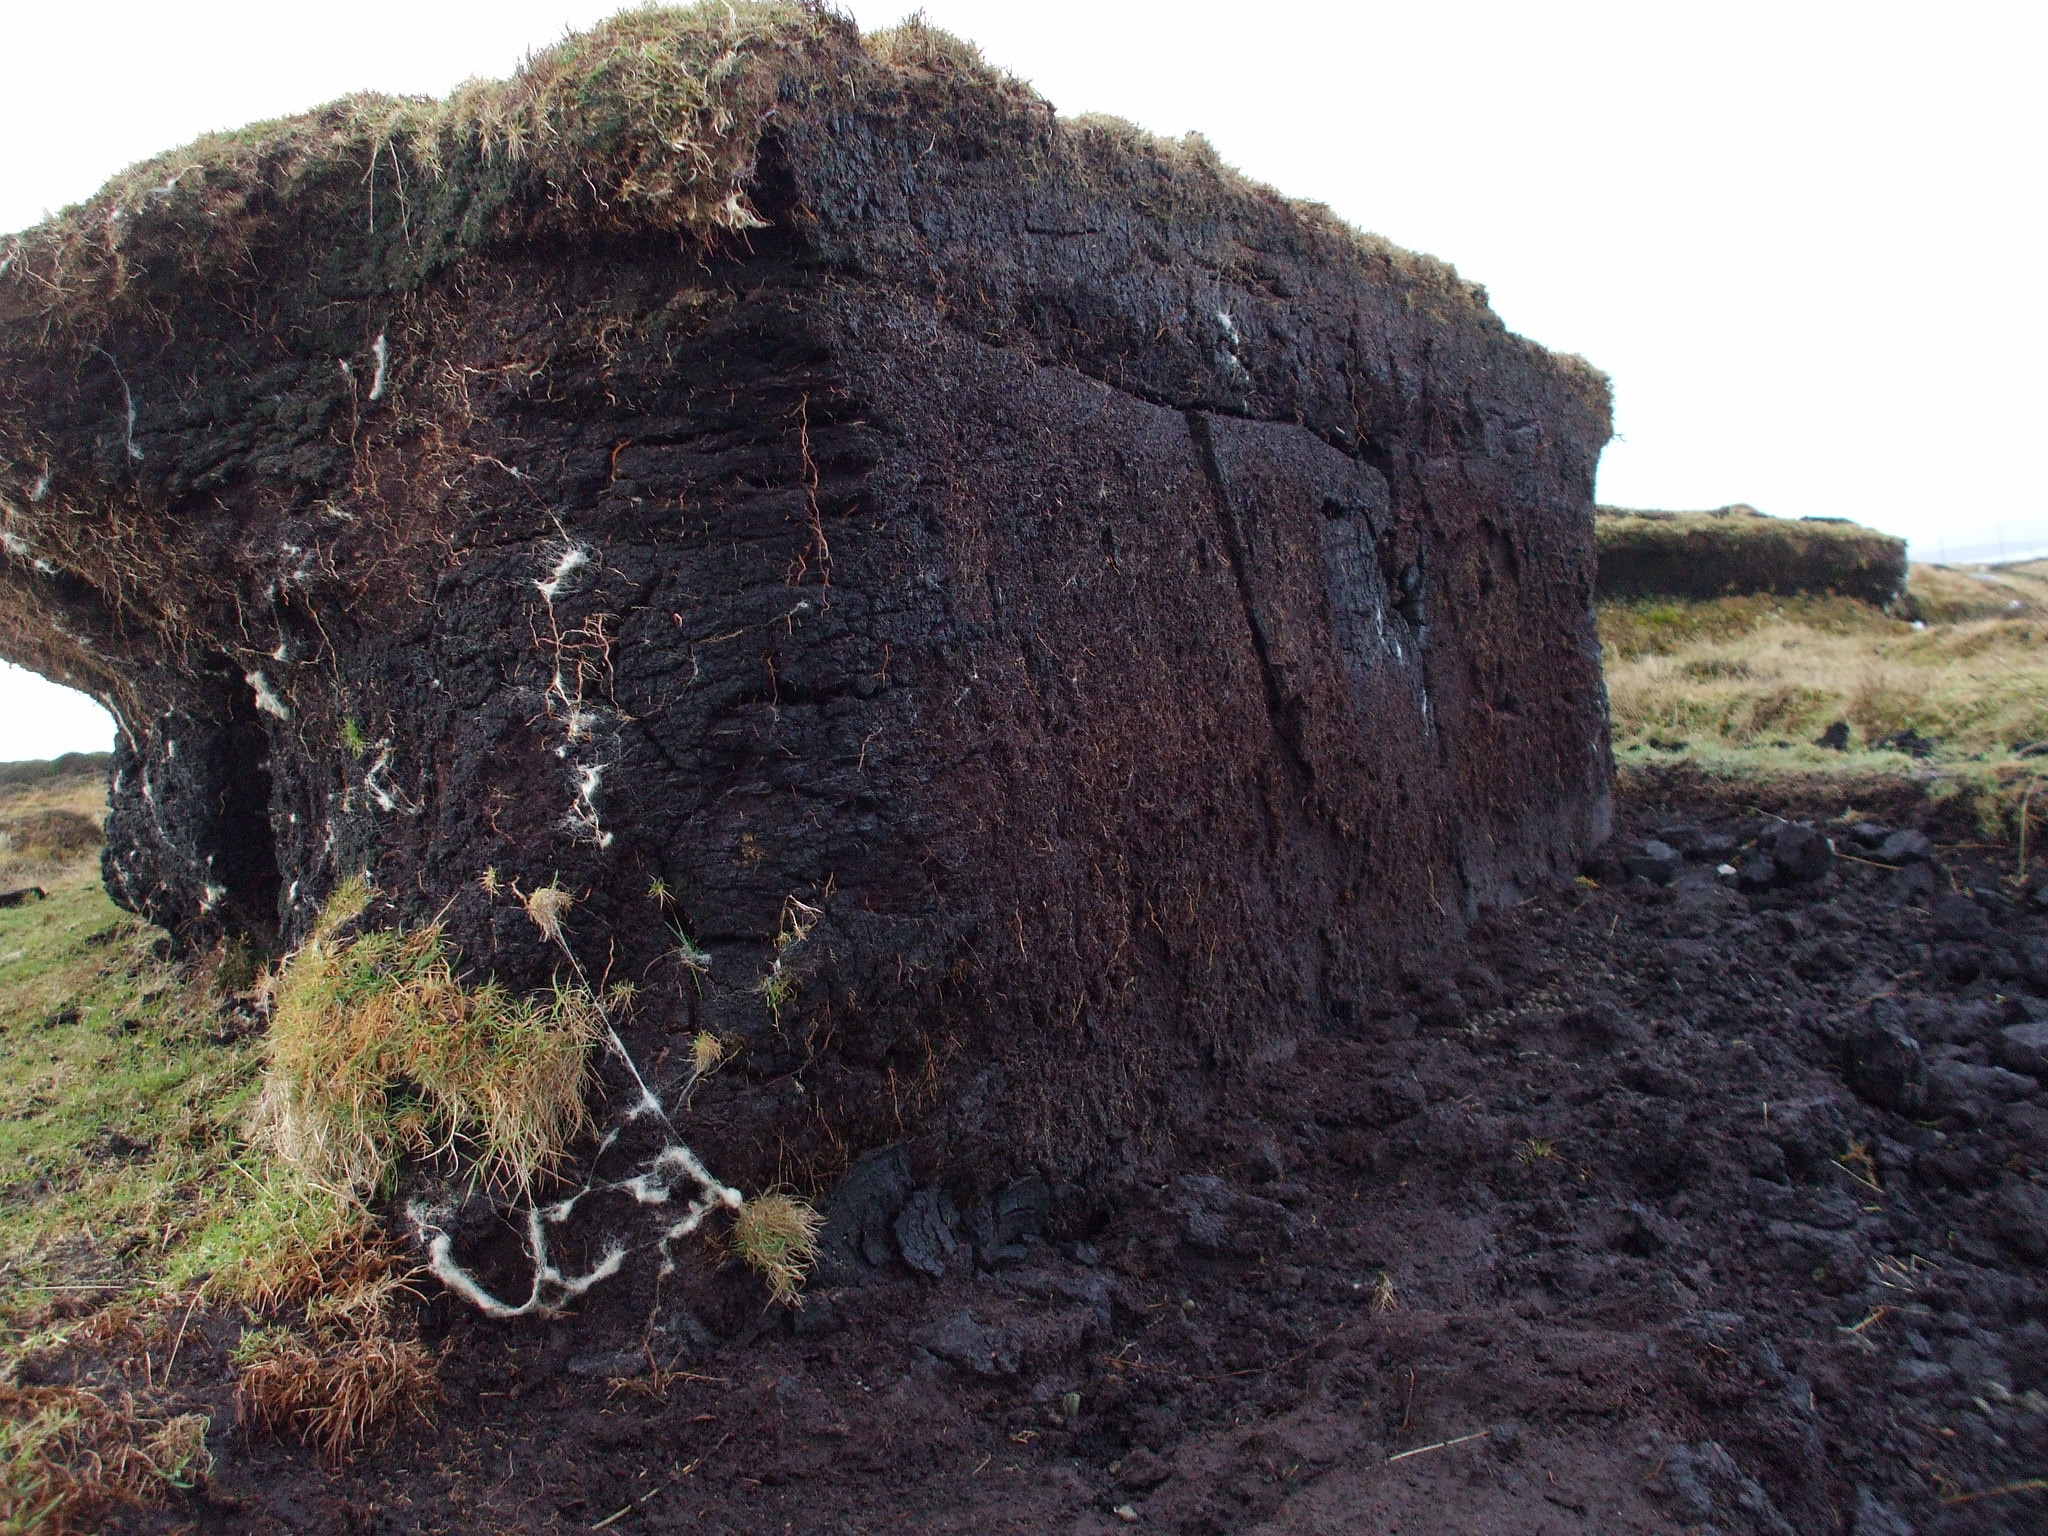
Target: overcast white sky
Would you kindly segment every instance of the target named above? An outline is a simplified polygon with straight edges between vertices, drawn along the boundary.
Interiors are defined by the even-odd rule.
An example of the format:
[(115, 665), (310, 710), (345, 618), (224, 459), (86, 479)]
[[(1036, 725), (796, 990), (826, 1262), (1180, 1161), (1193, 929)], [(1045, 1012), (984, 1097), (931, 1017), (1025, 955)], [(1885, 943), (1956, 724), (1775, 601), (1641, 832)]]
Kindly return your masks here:
[[(1618, 436), (1601, 464), (1600, 498), (1623, 505), (1705, 508), (1743, 500), (1780, 515), (1845, 515), (1909, 537), (1921, 558), (1995, 539), (2048, 549), (2048, 493), (2036, 465), (2048, 397), (2043, 265), (2048, 7), (2035, 0), (1926, 2), (1447, 0), (1211, 4), (1201, 0), (926, 0), (925, 14), (1031, 82), (1063, 112), (1110, 111), (1167, 134), (1200, 129), (1228, 161), (1293, 195), (1321, 199), (1358, 225), (1446, 259), (1486, 286), (1507, 325), (1549, 346), (1583, 354), (1615, 379)], [(602, 0), (370, 0), (310, 7), (283, 0), (100, 0), (89, 6), (0, 0), (0, 231), (85, 197), (119, 167), (207, 131), (300, 110), (356, 89), (439, 94), (467, 75), (505, 75), (526, 52), (620, 7)], [(60, 692), (11, 668), (0, 670), (0, 760), (104, 746), (112, 729), (94, 707), (64, 709)], [(845, 5), (866, 29), (900, 19), (902, 0)]]

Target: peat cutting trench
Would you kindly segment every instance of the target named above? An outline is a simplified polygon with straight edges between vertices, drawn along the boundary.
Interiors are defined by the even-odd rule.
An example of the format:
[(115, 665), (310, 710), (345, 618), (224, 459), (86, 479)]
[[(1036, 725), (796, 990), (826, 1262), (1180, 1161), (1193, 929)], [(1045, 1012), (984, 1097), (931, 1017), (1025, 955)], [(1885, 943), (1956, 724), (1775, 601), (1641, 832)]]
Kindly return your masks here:
[[(178, 1390), (217, 1411), (213, 1477), (130, 1527), (234, 1530), (1413, 1530), (2020, 1531), (2039, 1519), (2048, 1341), (2041, 1291), (2048, 931), (1949, 830), (1737, 822), (1704, 802), (1616, 809), (1594, 618), (1593, 470), (1611, 427), (1605, 378), (1505, 331), (1477, 285), (1234, 175), (1205, 146), (1054, 111), (959, 43), (916, 24), (872, 37), (807, 4), (632, 12), (444, 103), (364, 97), (171, 153), (8, 244), (0, 261), (0, 653), (102, 698), (120, 721), (105, 866), (110, 892), (196, 953), (227, 942), (314, 973), (334, 935), (436, 929), (475, 997), (544, 996), (588, 1033), (596, 1127), (565, 1170), (573, 1201), (418, 1154), (354, 1180), (435, 1263), (420, 1304), (444, 1389), (436, 1420), (337, 1470), (232, 1421), (234, 1316), (187, 1313)], [(747, 1203), (791, 1185), (829, 1218), (802, 1305), (775, 1304), (728, 1252)], [(120, 1367), (81, 1345), (24, 1364), (51, 1381)]]

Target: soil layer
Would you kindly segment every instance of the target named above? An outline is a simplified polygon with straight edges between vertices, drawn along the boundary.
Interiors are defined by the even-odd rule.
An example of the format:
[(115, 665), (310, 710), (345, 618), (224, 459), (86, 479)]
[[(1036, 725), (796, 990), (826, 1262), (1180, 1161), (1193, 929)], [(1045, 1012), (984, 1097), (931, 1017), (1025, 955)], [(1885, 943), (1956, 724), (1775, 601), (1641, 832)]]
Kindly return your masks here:
[[(253, 1532), (477, 1531), (1112, 1532), (1431, 1532), (2024, 1533), (2048, 1521), (2048, 1193), (2044, 1187), (2048, 918), (2010, 882), (2013, 853), (1834, 823), (1835, 857), (1804, 833), (1714, 819), (1711, 807), (1636, 804), (1610, 854), (1492, 919), (1343, 1026), (1328, 1020), (1254, 1067), (1203, 1123), (1084, 1196), (1026, 1180), (972, 1213), (886, 1152), (858, 1166), (832, 1216), (833, 1265), (798, 1310), (768, 1309), (730, 1268), (625, 1286), (558, 1325), (491, 1326), (442, 1297), (426, 1310), (447, 1351), (440, 1416), (339, 1473), (270, 1438), (218, 1432), (219, 1469), (205, 1495), (128, 1527)], [(231, 1415), (222, 1346), (233, 1328), (194, 1321), (180, 1358), (178, 1389)], [(91, 1362), (50, 1358), (53, 1377)]]

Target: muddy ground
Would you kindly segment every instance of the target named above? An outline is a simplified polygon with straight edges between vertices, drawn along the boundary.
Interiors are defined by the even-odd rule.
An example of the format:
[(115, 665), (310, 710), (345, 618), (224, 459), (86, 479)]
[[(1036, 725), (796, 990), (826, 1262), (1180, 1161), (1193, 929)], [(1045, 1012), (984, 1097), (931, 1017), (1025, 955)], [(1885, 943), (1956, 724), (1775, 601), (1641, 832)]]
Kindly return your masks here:
[(438, 1418), (336, 1474), (294, 1445), (233, 1430), (223, 1321), (193, 1323), (177, 1368), (184, 1391), (217, 1407), (214, 1479), (180, 1507), (126, 1517), (122, 1529), (254, 1532), (1421, 1532), (2022, 1533), (2048, 1528), (2048, 1457), (2048, 1107), (2028, 1066), (2047, 1070), (2048, 920), (2012, 876), (2015, 856), (1934, 824), (1935, 847), (1832, 823), (1840, 858), (1788, 834), (1775, 875), (1738, 847), (1770, 828), (1706, 804), (1641, 803), (1584, 879), (1531, 897), (1379, 1006), (1258, 1067), (1202, 1134), (1119, 1168), (1090, 1195), (1026, 1182), (987, 1210), (962, 1214), (884, 1157), (860, 1165), (834, 1226), (835, 1258), (800, 1312), (764, 1312), (736, 1273), (660, 1297), (621, 1293), (579, 1320), (504, 1328), (435, 1300), (428, 1326), (448, 1346)]

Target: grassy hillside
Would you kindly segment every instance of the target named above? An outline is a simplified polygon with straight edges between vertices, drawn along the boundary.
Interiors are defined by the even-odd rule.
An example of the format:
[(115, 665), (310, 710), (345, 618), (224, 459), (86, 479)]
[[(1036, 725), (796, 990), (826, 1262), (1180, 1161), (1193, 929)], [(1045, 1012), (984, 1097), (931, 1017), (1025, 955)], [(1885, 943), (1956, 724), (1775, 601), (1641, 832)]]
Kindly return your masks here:
[[(232, 951), (178, 965), (163, 957), (161, 935), (111, 905), (99, 880), (103, 762), (81, 772), (17, 772), (0, 784), (0, 889), (21, 896), (0, 909), (0, 1095), (10, 1111), (0, 1123), (0, 1533), (92, 1530), (115, 1504), (155, 1502), (206, 1477), (219, 1410), (220, 1361), (187, 1335), (211, 1312), (226, 1312), (242, 1335), (236, 1405), (261, 1417), (266, 1402), (249, 1391), (250, 1364), (304, 1342), (290, 1327), (249, 1327), (305, 1303), (307, 1280), (333, 1276), (339, 1251), (373, 1284), (392, 1269), (345, 1224), (333, 1203), (306, 1199), (280, 1183), (250, 1131), (265, 1060), (257, 1017), (237, 989), (255, 980), (255, 967)], [(308, 1367), (289, 1385), (301, 1397), (335, 1367), (305, 1350)], [(406, 1342), (375, 1335), (376, 1359), (412, 1368)], [(372, 1405), (384, 1415), (395, 1412), (388, 1393)]]

